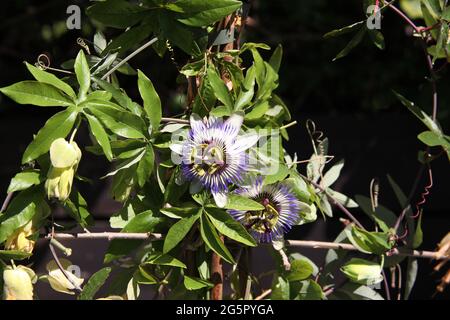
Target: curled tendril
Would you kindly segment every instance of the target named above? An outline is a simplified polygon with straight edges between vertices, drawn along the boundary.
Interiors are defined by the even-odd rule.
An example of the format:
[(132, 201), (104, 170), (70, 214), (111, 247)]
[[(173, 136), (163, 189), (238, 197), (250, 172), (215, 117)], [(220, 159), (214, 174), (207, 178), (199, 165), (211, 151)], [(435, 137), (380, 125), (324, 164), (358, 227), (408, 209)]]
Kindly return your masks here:
[(431, 167), (428, 167), (428, 171), (429, 183), (424, 187), (424, 191), (421, 193), (421, 197), (420, 201), (416, 204), (416, 212), (415, 214), (410, 217), (414, 219), (415, 219), (420, 215), (422, 211), (421, 207), (426, 203), (428, 195), (430, 194), (430, 191), (433, 186), (433, 178), (432, 171)]
[(310, 137), (312, 145), (314, 149), (315, 154), (319, 155), (324, 157), (325, 161), (324, 165), (325, 164), (327, 164), (334, 159), (334, 156), (330, 155), (326, 155), (326, 153), (324, 147), (324, 141), (327, 137), (324, 137), (324, 133), (321, 131), (316, 129), (316, 125), (313, 120), (309, 119), (307, 119), (306, 124), (306, 128)]
[(44, 54), (40, 54), (38, 57), (36, 63), (35, 61), (35, 66), (45, 71), (46, 70), (50, 70), (68, 74), (73, 74), (72, 72), (65, 70), (55, 68), (51, 67), (51, 61), (48, 55)]
[(88, 46), (83, 38), (80, 37), (76, 39), (78, 40), (76, 41), (78, 45), (85, 49), (88, 54), (89, 55), (90, 55), (90, 51), (89, 46)]
[(174, 50), (169, 41), (170, 40), (166, 40), (165, 44), (167, 49), (168, 50), (170, 54), (170, 58), (173, 64), (174, 64), (177, 69), (177, 70), (181, 70), (181, 69), (175, 58)]

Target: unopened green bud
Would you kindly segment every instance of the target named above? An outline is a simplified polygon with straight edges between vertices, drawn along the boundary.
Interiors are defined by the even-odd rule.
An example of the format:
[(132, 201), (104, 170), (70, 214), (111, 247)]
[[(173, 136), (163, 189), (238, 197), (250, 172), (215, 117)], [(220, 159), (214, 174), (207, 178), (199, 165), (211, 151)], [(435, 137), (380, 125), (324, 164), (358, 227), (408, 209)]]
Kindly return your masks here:
[(379, 264), (375, 262), (357, 258), (353, 258), (340, 269), (348, 278), (354, 282), (366, 285), (373, 285), (378, 283), (382, 281), (383, 277), (381, 274), (382, 268)]

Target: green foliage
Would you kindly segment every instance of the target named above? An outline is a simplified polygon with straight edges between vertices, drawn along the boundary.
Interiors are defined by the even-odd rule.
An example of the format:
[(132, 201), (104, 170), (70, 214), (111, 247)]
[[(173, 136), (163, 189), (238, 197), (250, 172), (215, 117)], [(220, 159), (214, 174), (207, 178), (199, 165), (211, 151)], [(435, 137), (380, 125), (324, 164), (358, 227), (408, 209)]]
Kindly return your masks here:
[[(366, 197), (356, 195), (356, 201), (332, 188), (343, 172), (344, 159), (329, 165), (334, 156), (328, 153), (328, 140), (311, 120), (306, 123), (313, 151), (308, 161), (289, 155), (284, 148), (284, 141), (289, 139), (287, 128), (295, 124), (286, 105), (276, 93), (283, 51), (279, 44), (270, 56), (268, 44), (248, 42), (234, 47), (235, 34), (218, 22), (230, 15), (242, 15), (242, 2), (235, 0), (186, 0), (170, 1), (148, 0), (138, 1), (107, 0), (94, 2), (86, 11), (99, 29), (110, 27), (122, 30), (114, 39), (108, 41), (100, 31), (95, 34), (93, 50), (81, 49), (75, 58), (64, 63), (64, 68), (74, 69), (62, 80), (50, 72), (26, 63), (27, 68), (35, 80), (22, 81), (0, 89), (3, 94), (20, 104), (64, 108), (53, 115), (37, 133), (24, 152), (22, 159), (23, 169), (12, 178), (7, 191), (16, 195), (5, 211), (0, 213), (0, 260), (25, 260), (32, 254), (9, 246), (24, 233), (23, 229), (32, 221), (32, 230), (27, 231), (26, 240), (37, 240), (42, 226), (55, 227), (49, 205), (63, 208), (79, 227), (86, 228), (95, 224), (87, 202), (75, 185), (67, 193), (67, 199), (59, 200), (45, 194), (43, 186), (54, 166), (52, 143), (61, 138), (75, 144), (79, 128), (87, 128), (92, 144), (85, 150), (106, 158), (114, 167), (103, 178), (111, 178), (111, 196), (123, 206), (110, 219), (110, 226), (131, 239), (112, 239), (104, 257), (104, 264), (114, 264), (117, 274), (108, 266), (93, 274), (77, 298), (81, 300), (93, 299), (111, 274), (114, 278), (109, 294), (135, 299), (148, 284), (161, 293), (167, 291), (165, 298), (211, 298), (207, 290), (213, 287), (211, 260), (215, 254), (231, 266), (232, 298), (251, 298), (260, 280), (246, 266), (249, 250), (265, 240), (271, 244), (275, 262), (270, 299), (320, 300), (329, 298), (382, 299), (379, 293), (369, 287), (382, 281), (382, 269), (401, 262), (385, 255), (399, 243), (398, 237), (405, 229), (395, 212)], [(352, 244), (369, 259), (350, 258), (346, 251), (335, 249), (328, 251), (323, 268), (319, 268), (309, 259), (298, 254), (289, 254), (283, 237), (292, 224), (301, 225), (316, 221), (318, 209), (325, 217), (333, 218), (335, 204), (343, 211), (358, 207), (375, 222), (376, 231), (369, 231), (351, 224), (333, 242)], [(202, 154), (183, 154), (183, 159), (199, 157), (202, 163), (182, 166), (174, 157), (179, 144), (172, 140), (179, 132), (184, 140), (190, 127), (200, 126), (198, 119), (208, 120), (211, 115), (243, 123), (236, 129), (226, 122), (226, 134), (236, 130), (236, 149), (257, 138), (264, 148), (248, 147), (246, 156), (254, 162), (245, 170), (237, 168), (239, 179), (220, 175), (228, 169), (223, 163), (236, 153), (219, 143), (211, 148), (208, 136), (199, 142)], [(181, 85), (188, 83), (188, 98), (182, 115), (169, 119), (161, 116), (171, 109), (164, 106), (153, 82), (139, 69), (135, 70), (126, 61), (150, 45), (162, 57), (167, 50), (180, 73), (178, 80)], [(439, 1), (421, 1), (420, 13), (429, 29), (418, 37), (431, 36), (435, 44), (426, 47), (434, 62), (447, 57), (450, 10)], [(428, 148), (439, 147), (450, 157), (450, 137), (444, 133), (436, 118), (396, 92), (397, 97), (428, 129), (417, 136)], [(352, 33), (353, 37), (333, 60), (342, 59), (362, 42), (366, 33), (376, 48), (385, 49), (385, 40), (381, 31), (367, 28), (368, 15), (361, 21), (327, 33), (325, 39)], [(411, 249), (419, 247), (423, 240), (422, 219), (412, 220), (407, 197), (390, 176), (389, 181), (402, 209), (408, 210), (406, 218), (409, 233), (405, 247)], [(417, 275), (417, 260), (408, 258), (405, 297), (409, 296)], [(135, 102), (122, 88), (120, 74), (132, 77), (141, 101)], [(223, 191), (188, 176), (189, 169), (200, 177), (208, 175), (226, 185)], [(239, 193), (238, 187), (255, 187), (255, 176), (269, 191), (252, 196)], [(336, 287), (339, 270), (351, 281)], [(178, 65), (178, 50), (184, 51), (185, 65)], [(258, 233), (269, 233), (270, 237), (258, 239), (255, 225), (259, 225)], [(274, 164), (277, 169), (265, 175), (264, 169)], [(79, 162), (70, 167), (74, 176)], [(149, 237), (132, 237), (134, 233), (145, 234)], [(232, 44), (232, 49), (224, 51), (222, 46)], [(242, 293), (242, 283), (251, 291)], [(222, 162), (210, 164), (217, 156)], [(130, 57), (123, 56), (135, 48)], [(300, 164), (306, 162), (306, 171)]]

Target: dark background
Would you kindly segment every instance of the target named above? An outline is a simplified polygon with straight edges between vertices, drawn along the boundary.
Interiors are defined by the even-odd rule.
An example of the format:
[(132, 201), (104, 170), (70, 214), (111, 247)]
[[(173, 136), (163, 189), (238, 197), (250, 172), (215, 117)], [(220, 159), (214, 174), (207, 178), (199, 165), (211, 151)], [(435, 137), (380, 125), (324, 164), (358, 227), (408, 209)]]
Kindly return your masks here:
[[(345, 158), (346, 162), (342, 175), (334, 188), (351, 196), (358, 194), (368, 195), (370, 179), (377, 176), (381, 182), (380, 202), (396, 212), (401, 211), (387, 182), (386, 174), (390, 173), (407, 194), (418, 171), (417, 151), (424, 148), (415, 136), (426, 128), (396, 101), (390, 90), (394, 89), (417, 103), (431, 114), (431, 88), (426, 79), (427, 69), (420, 44), (409, 36), (410, 31), (398, 17), (387, 11), (382, 26), (386, 41), (386, 51), (379, 51), (367, 38), (346, 58), (332, 63), (331, 59), (351, 40), (351, 35), (329, 40), (322, 39), (324, 33), (363, 19), (364, 15), (361, 1), (355, 0), (345, 2), (320, 0), (298, 1), (255, 1), (250, 14), (256, 23), (247, 29), (244, 41), (265, 42), (274, 48), (279, 43), (283, 44), (284, 54), (280, 75), (280, 86), (277, 92), (285, 101), (299, 125), (289, 129), (288, 152), (297, 153), (300, 159), (308, 159), (312, 151), (304, 126), (306, 119), (311, 118), (330, 140), (330, 153), (338, 159)], [(88, 1), (63, 0), (47, 1), (16, 0), (3, 2), (0, 17), (0, 88), (30, 77), (22, 61), (34, 63), (39, 54), (44, 53), (50, 57), (52, 66), (57, 67), (63, 62), (74, 57), (80, 48), (75, 42), (79, 36), (91, 40), (96, 28), (82, 12), (82, 30), (67, 30), (65, 24), (67, 5), (78, 4), (83, 10), (89, 5)], [(10, 178), (20, 170), (20, 158), (33, 135), (58, 108), (44, 108), (17, 105), (6, 97), (0, 95), (0, 140), (2, 153), (0, 159), (0, 189), (5, 194)], [(423, 250), (433, 250), (439, 241), (449, 230), (449, 178), (448, 161), (442, 157), (433, 163), (434, 186), (425, 206), (423, 221), (424, 237)], [(143, 70), (153, 81), (163, 101), (166, 115), (176, 114), (183, 89), (175, 81), (178, 71), (167, 55), (162, 60), (150, 48), (132, 59), (132, 66)], [(107, 217), (117, 209), (117, 205), (108, 199), (108, 181), (80, 187), (87, 199), (92, 212), (100, 221), (93, 230), (100, 230), (108, 225)], [(100, 267), (106, 242), (70, 243), (75, 252), (71, 260), (82, 265), (85, 279)], [(292, 239), (333, 240), (342, 227), (336, 218), (325, 223), (320, 216), (318, 222), (308, 226), (298, 227), (289, 235)], [(418, 281), (412, 295), (413, 299), (427, 299), (431, 297), (440, 275), (432, 273), (432, 264), (425, 260), (420, 262)], [(449, 131), (449, 77), (445, 70), (439, 82), (439, 120), (445, 131)], [(95, 179), (109, 171), (108, 162), (85, 152), (79, 169), (81, 174)], [(121, 84), (132, 97), (138, 98), (136, 77), (120, 76)], [(36, 263), (41, 272), (50, 258), (45, 244), (39, 243)], [(259, 250), (255, 253), (254, 266), (270, 264), (268, 255)], [(48, 284), (40, 284), (41, 298), (67, 298), (46, 289)], [(320, 264), (324, 252), (299, 250)], [(87, 130), (80, 130), (80, 144), (90, 144)], [(118, 29), (105, 31), (108, 39), (118, 34)], [(365, 222), (364, 213), (354, 210), (356, 216)], [(182, 65), (185, 57), (176, 51), (176, 57)], [(449, 298), (448, 292), (435, 298)], [(427, 182), (421, 180), (419, 191)], [(341, 213), (335, 209), (335, 216), (340, 217)]]

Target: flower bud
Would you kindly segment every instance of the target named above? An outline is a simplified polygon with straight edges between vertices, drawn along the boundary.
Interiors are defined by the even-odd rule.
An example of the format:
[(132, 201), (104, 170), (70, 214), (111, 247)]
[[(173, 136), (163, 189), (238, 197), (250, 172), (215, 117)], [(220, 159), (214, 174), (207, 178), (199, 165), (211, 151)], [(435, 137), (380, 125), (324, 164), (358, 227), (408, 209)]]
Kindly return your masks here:
[(366, 285), (373, 285), (378, 283), (383, 280), (383, 276), (381, 275), (382, 267), (377, 263), (363, 259), (353, 258), (348, 263), (341, 267), (341, 271), (351, 280), (354, 282)]
[(54, 140), (50, 148), (50, 155), (51, 165), (45, 185), (48, 198), (56, 198), (61, 201), (65, 201), (69, 197), (71, 190), (74, 176), (81, 158), (81, 152), (77, 144), (74, 142), (68, 143), (63, 137), (58, 139)]
[(60, 259), (60, 263), (66, 272), (67, 276), (69, 277), (71, 281), (68, 280), (64, 274), (59, 268), (55, 261), (52, 261), (47, 264), (46, 268), (49, 275), (42, 277), (47, 279), (50, 285), (55, 291), (72, 295), (74, 295), (73, 289), (76, 289), (72, 283), (73, 282), (79, 286), (84, 282), (84, 279), (78, 277), (69, 270), (68, 269), (72, 264), (69, 260), (65, 259)]
[(36, 276), (33, 270), (24, 266), (12, 267), (8, 266), (3, 272), (3, 300), (33, 300), (33, 285), (36, 281)]
[(27, 253), (31, 253), (34, 249), (35, 241), (28, 239), (34, 232), (33, 225), (33, 221), (29, 221), (26, 225), (18, 229), (11, 235), (7, 239), (5, 245), (5, 250), (15, 250), (22, 251)]

